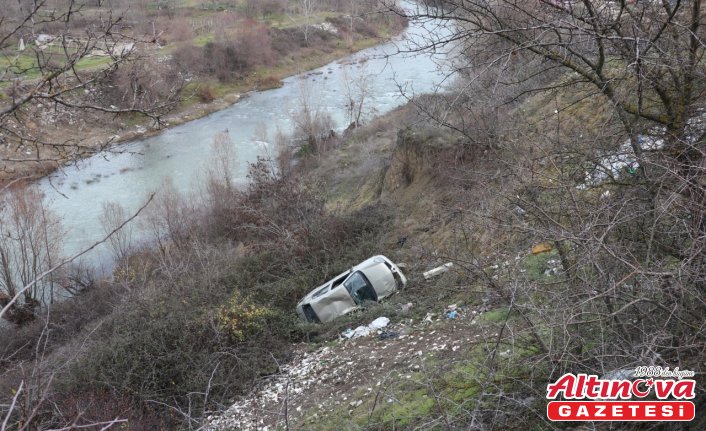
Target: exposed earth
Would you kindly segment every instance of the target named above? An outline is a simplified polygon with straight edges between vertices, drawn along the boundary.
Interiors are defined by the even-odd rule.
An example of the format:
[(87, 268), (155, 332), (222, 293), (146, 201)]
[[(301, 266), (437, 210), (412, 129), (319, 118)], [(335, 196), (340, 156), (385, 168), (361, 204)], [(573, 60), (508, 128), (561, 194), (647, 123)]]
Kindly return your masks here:
[[(396, 386), (401, 382), (425, 387), (430, 382), (423, 372), (429, 362), (438, 359), (451, 363), (464, 357), (472, 347), (498, 336), (497, 328), (488, 324), (477, 309), (463, 309), (455, 319), (447, 318), (442, 309), (434, 316), (431, 312), (423, 319), (404, 318), (366, 337), (348, 340), (344, 337), (313, 348), (311, 344), (300, 344), (296, 348), (291, 362), (280, 366), (280, 373), (263, 379), (259, 387), (249, 395), (238, 400), (225, 412), (208, 418), (204, 430), (221, 430), (236, 429), (245, 431), (281, 429), (289, 424), (304, 428), (315, 426), (317, 419), (335, 409), (351, 417), (371, 417), (375, 410), (383, 407), (394, 411), (396, 402)], [(403, 408), (399, 408), (400, 421), (410, 412)]]

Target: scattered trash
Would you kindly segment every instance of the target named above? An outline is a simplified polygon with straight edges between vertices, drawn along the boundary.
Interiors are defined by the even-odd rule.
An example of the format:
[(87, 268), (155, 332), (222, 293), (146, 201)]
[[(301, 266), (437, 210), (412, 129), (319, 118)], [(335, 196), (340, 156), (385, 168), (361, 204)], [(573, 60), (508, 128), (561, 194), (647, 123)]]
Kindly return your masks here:
[(400, 336), (400, 333), (391, 331), (384, 331), (379, 334), (379, 339), (382, 340), (397, 338)]
[(390, 320), (389, 318), (385, 317), (379, 317), (369, 324), (368, 326), (371, 330), (375, 330), (380, 329), (385, 327), (389, 324)]
[[(368, 399), (379, 396), (378, 403), (399, 403), (397, 399), (386, 390), (390, 377), (400, 380), (411, 381), (423, 366), (421, 359), (431, 355), (462, 354), (470, 343), (477, 342), (482, 332), (454, 331), (420, 322), (415, 318), (413, 323), (408, 315), (403, 321), (392, 321), (385, 327), (369, 338), (349, 343), (332, 343), (312, 350), (312, 344), (303, 343), (294, 351), (291, 360), (281, 364), (279, 372), (268, 377), (252, 392), (239, 397), (223, 412), (206, 416), (201, 429), (205, 431), (222, 431), (235, 429), (243, 431), (254, 431), (277, 430), (282, 418), (280, 414), (282, 405), (286, 401), (291, 419), (297, 423), (308, 418), (316, 419), (316, 415), (340, 408), (348, 410), (367, 408)], [(462, 317), (477, 317), (479, 307), (468, 308), (459, 303), (455, 310)], [(429, 321), (437, 320), (440, 312), (454, 307), (444, 307), (435, 314), (429, 313)], [(346, 332), (355, 332), (353, 327)], [(361, 392), (350, 389), (359, 388)]]
[(370, 335), (371, 331), (367, 326), (360, 326), (352, 330), (350, 328), (346, 330), (347, 331), (343, 333), (343, 336), (349, 339), (353, 339), (363, 337)]
[(456, 319), (458, 316), (458, 312), (455, 310), (447, 312), (446, 317), (449, 319)]
[(424, 278), (427, 280), (435, 276), (442, 274), (446, 272), (453, 266), (453, 262), (448, 262), (448, 263), (430, 270), (423, 273)]
[(376, 331), (385, 327), (390, 323), (390, 319), (386, 317), (379, 317), (372, 322), (367, 326), (360, 326), (354, 329), (348, 329), (341, 335), (348, 339), (352, 339), (369, 336), (372, 332)]
[(547, 242), (543, 242), (533, 246), (531, 251), (533, 255), (549, 252), (553, 250), (553, 246), (551, 243)]
[(409, 302), (411, 303), (404, 304), (400, 306), (401, 311), (404, 313), (406, 313), (410, 311), (413, 307), (413, 303)]
[(432, 323), (432, 319), (433, 315), (432, 313), (427, 313), (427, 314), (423, 320), (423, 322), (425, 322)]
[(558, 275), (561, 271), (561, 264), (560, 260), (556, 259), (551, 259), (546, 262), (546, 263), (548, 267), (547, 268), (544, 272), (544, 276), (548, 277), (550, 276), (554, 276)]
[[(635, 174), (640, 166), (634, 152), (630, 139), (628, 139), (616, 150), (599, 154), (600, 159), (590, 170), (585, 172), (585, 181), (577, 186), (578, 189), (583, 190), (592, 187), (598, 186), (605, 181), (619, 178), (626, 172), (631, 175)], [(657, 127), (652, 129), (647, 135), (639, 135), (637, 138), (637, 144), (641, 149), (649, 151), (662, 150), (665, 145), (665, 135), (666, 129)], [(697, 117), (688, 121), (689, 125), (694, 125), (694, 121)], [(687, 141), (692, 140), (687, 135)]]

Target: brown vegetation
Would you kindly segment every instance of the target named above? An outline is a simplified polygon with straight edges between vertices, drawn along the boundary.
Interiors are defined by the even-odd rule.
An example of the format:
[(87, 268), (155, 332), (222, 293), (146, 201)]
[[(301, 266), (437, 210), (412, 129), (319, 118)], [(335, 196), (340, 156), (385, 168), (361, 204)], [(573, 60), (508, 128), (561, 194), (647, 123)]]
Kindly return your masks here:
[[(19, 408), (10, 414), (12, 424), (31, 422), (41, 427), (57, 427), (79, 417), (77, 424), (102, 423), (119, 417), (127, 429), (148, 429), (156, 424), (194, 423), (206, 411), (220, 409), (234, 394), (246, 392), (257, 377), (277, 371), (278, 364), (288, 356), (291, 341), (305, 338), (307, 328), (296, 323), (290, 305), (318, 279), (329, 277), (346, 261), (366, 256), (365, 241), (373, 236), (385, 219), (380, 211), (373, 209), (351, 215), (326, 213), (317, 190), (294, 177), (276, 174), (271, 161), (261, 160), (250, 168), (250, 186), (241, 192), (230, 183), (231, 156), (224, 154), (229, 138), (223, 134), (214, 145), (222, 164), (205, 173), (201, 198), (181, 196), (166, 185), (155, 199), (144, 221), (157, 241), (157, 248), (125, 254), (130, 242), (126, 231), (111, 239), (112, 248), (122, 263), (116, 269), (114, 282), (100, 282), (19, 332), (2, 334), (9, 341), (2, 352), (4, 380), (15, 388), (21, 381), (29, 391), (40, 391), (42, 396), (25, 400), (30, 410)], [(41, 375), (54, 378), (51, 385), (42, 386), (22, 374), (20, 365), (36, 361), (43, 369), (64, 371)], [(106, 231), (125, 216), (119, 208), (109, 205), (105, 210)], [(75, 337), (81, 340), (81, 347), (63, 349)], [(41, 342), (40, 358), (30, 346)], [(79, 311), (89, 303), (93, 303), (89, 314)]]

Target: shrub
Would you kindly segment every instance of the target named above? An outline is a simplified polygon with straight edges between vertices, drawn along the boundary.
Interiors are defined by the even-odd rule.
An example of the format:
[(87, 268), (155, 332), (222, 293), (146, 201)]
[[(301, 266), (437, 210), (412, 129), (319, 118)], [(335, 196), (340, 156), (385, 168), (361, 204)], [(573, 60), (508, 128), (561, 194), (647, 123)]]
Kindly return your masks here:
[(108, 95), (110, 97), (111, 103), (125, 109), (148, 109), (174, 99), (179, 93), (184, 83), (183, 76), (166, 62), (146, 58), (135, 60), (125, 64), (109, 76), (111, 86)]
[(271, 64), (274, 60), (274, 55), (270, 38), (266, 27), (253, 21), (247, 21), (241, 25), (236, 33), (231, 35), (221, 35), (216, 41), (207, 43), (204, 49), (204, 56), (205, 72), (217, 78), (223, 82), (246, 74), (256, 67)]
[(245, 6), (245, 12), (248, 17), (253, 18), (258, 18), (264, 16), (276, 14), (283, 14), (286, 10), (287, 4), (287, 0), (247, 0)]
[(177, 42), (190, 40), (194, 37), (192, 26), (188, 19), (184, 17), (178, 17), (171, 21), (169, 25), (169, 34), (168, 38), (170, 42)]
[(284, 84), (279, 78), (275, 76), (269, 75), (258, 80), (258, 88), (261, 90), (265, 90), (270, 89), (279, 88)]
[(94, 287), (75, 296), (68, 300), (58, 302), (51, 306), (51, 312), (46, 314), (40, 313), (35, 320), (23, 326), (7, 326), (0, 328), (0, 366), (19, 360), (33, 360), (36, 353), (35, 347), (47, 334), (47, 329), (51, 332), (51, 336), (46, 341), (43, 352), (47, 353), (63, 343), (69, 341), (96, 318), (108, 314), (119, 296), (118, 292), (105, 284), (99, 284)]
[[(233, 256), (215, 248), (210, 251), (202, 250), (210, 263), (203, 262), (197, 263), (184, 254), (172, 255), (184, 272), (172, 268), (170, 277), (163, 273), (150, 279), (145, 287), (137, 291), (112, 314), (96, 334), (89, 351), (73, 369), (69, 386), (89, 390), (106, 390), (129, 395), (143, 401), (151, 400), (174, 406), (192, 405), (195, 413), (206, 407), (206, 397), (216, 403), (245, 390), (254, 378), (277, 368), (275, 359), (282, 360), (286, 358), (288, 334), (281, 336), (268, 328), (262, 319), (261, 307), (254, 305), (238, 315), (228, 303), (220, 305), (234, 287), (219, 281), (221, 268), (228, 268), (227, 260)], [(253, 318), (245, 324), (236, 318)], [(208, 265), (199, 271), (198, 265)], [(208, 396), (203, 392), (209, 387)], [(248, 337), (256, 332), (257, 336)]]
[(272, 317), (274, 313), (265, 307), (255, 304), (251, 299), (245, 298), (237, 291), (230, 298), (226, 304), (220, 307), (217, 314), (218, 329), (227, 335), (231, 341), (238, 342), (244, 342), (248, 336), (253, 335), (262, 330), (264, 321)]
[(100, 389), (95, 390), (58, 392), (53, 396), (51, 400), (58, 415), (52, 420), (58, 424), (72, 423), (76, 430), (83, 426), (91, 429), (96, 427), (91, 425), (104, 419), (109, 420), (116, 418), (126, 421), (119, 424), (114, 428), (129, 431), (147, 431), (159, 429), (174, 429), (178, 422), (173, 419), (168, 421), (153, 409), (136, 407), (134, 403), (134, 398), (127, 395)]
[(215, 98), (214, 90), (212, 86), (208, 84), (202, 84), (197, 88), (196, 94), (200, 101), (204, 103), (208, 103), (212, 102)]
[(203, 48), (197, 47), (192, 44), (184, 44), (176, 48), (172, 55), (171, 61), (175, 69), (181, 73), (187, 75), (196, 75), (201, 74), (204, 70), (204, 52)]

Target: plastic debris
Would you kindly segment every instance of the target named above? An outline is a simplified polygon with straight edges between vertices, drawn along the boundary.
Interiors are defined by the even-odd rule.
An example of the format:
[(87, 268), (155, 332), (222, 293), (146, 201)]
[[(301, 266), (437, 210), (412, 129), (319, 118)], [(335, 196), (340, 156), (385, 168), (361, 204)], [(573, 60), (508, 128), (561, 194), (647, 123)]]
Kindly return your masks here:
[(448, 319), (455, 319), (459, 317), (459, 313), (457, 304), (452, 304), (446, 307), (445, 314)]
[(367, 337), (372, 333), (385, 327), (390, 323), (390, 319), (386, 317), (379, 317), (372, 322), (366, 326), (360, 326), (354, 329), (348, 329), (341, 335), (348, 339), (354, 339), (362, 337)]
[(380, 329), (385, 327), (389, 324), (390, 320), (389, 318), (385, 317), (379, 317), (369, 324), (368, 326), (371, 330), (375, 330)]
[(348, 339), (353, 339), (363, 337), (370, 335), (371, 329), (366, 326), (359, 326), (353, 330), (349, 329), (345, 332), (344, 331), (343, 336)]
[(453, 262), (449, 262), (445, 264), (430, 270), (423, 273), (423, 277), (427, 280), (438, 275), (442, 274), (446, 272), (453, 266)]
[(379, 339), (381, 340), (397, 338), (400, 336), (400, 333), (391, 331), (384, 331), (379, 334)]

